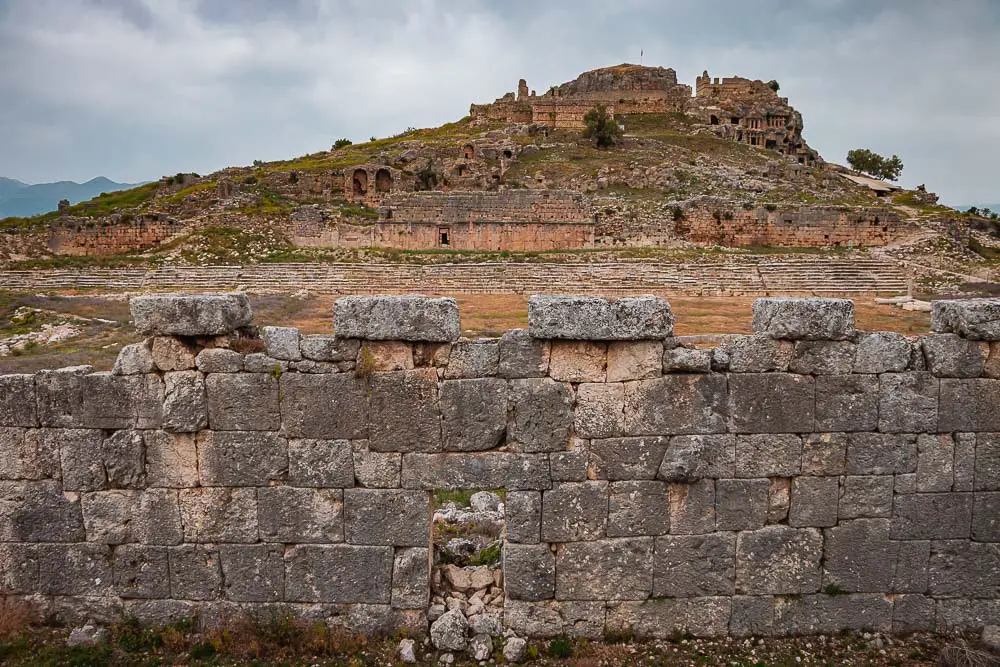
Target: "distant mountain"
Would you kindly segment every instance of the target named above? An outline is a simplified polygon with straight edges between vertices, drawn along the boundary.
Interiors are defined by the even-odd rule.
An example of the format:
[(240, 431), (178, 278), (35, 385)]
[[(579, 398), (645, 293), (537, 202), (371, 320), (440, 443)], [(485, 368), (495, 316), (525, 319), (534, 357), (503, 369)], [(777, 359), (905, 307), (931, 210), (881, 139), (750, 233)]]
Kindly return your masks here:
[(81, 184), (70, 181), (29, 185), (16, 180), (0, 177), (0, 218), (13, 216), (24, 217), (57, 210), (59, 201), (66, 199), (72, 204), (91, 199), (105, 192), (110, 192), (132, 188), (137, 184), (117, 183), (104, 177), (98, 177)]

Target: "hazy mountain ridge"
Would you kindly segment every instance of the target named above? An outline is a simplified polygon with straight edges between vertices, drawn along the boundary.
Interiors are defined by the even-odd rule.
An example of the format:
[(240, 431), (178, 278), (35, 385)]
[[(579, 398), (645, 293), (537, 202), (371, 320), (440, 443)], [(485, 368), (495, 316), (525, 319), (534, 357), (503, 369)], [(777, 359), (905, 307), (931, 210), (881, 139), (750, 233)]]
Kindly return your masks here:
[(131, 188), (138, 184), (118, 183), (102, 176), (90, 180), (84, 183), (69, 181), (35, 184), (27, 184), (14, 179), (0, 177), (0, 218), (9, 216), (24, 217), (57, 210), (59, 201), (66, 199), (72, 204), (91, 199), (105, 192), (111, 192)]

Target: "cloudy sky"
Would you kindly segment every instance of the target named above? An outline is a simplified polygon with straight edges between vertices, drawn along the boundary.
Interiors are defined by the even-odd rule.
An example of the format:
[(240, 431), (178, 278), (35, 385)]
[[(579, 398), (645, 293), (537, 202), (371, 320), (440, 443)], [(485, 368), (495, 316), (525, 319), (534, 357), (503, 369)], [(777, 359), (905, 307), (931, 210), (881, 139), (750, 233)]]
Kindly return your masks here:
[(653, 0), (168, 0), (0, 0), (0, 175), (31, 182), (106, 176), (119, 181), (149, 180), (180, 171), (210, 172), (228, 165), (287, 158), (328, 148), (340, 136), (361, 140), (455, 120), (466, 114), (470, 102), (487, 102), (514, 88), (519, 77), (539, 92), (591, 68), (636, 61), (673, 67), (689, 85), (706, 68), (714, 76), (738, 75), (781, 82), (781, 90), (804, 115), (807, 141), (829, 160), (842, 162), (848, 149), (862, 146), (903, 157), (903, 185), (925, 183), (950, 204), (1000, 201), (1000, 0)]

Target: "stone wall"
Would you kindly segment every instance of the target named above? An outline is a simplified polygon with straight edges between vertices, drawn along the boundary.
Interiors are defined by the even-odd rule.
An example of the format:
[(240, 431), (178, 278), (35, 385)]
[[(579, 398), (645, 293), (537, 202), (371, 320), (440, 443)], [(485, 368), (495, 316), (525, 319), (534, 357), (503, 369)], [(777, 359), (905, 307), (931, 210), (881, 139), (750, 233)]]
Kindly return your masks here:
[(672, 338), (673, 316), (662, 298), (640, 297), (611, 302), (593, 297), (532, 297), (528, 328), (491, 340), (462, 341), (455, 301), (420, 297), (346, 297), (335, 304), (335, 337), (265, 326), (257, 342), (243, 295), (138, 297), (131, 302), (136, 328), (150, 339), (123, 349), (111, 374), (83, 367), (0, 378), (0, 593), (27, 598), (55, 619), (112, 618), (123, 610), (151, 623), (199, 613), (204, 623), (254, 610), (283, 610), (309, 619), (331, 619), (357, 631), (426, 630), (430, 582), (429, 493), (436, 489), (506, 488), (503, 626), (520, 635), (731, 636), (976, 629), (1000, 619), (1000, 300), (936, 303), (933, 335), (916, 338), (854, 330), (853, 303), (844, 300), (762, 299), (754, 304), (754, 333), (712, 350), (687, 349)]
[(100, 256), (147, 249), (155, 246), (183, 229), (183, 222), (161, 215), (152, 214), (136, 216), (128, 220), (118, 220), (96, 221), (92, 219), (73, 219), (62, 222), (50, 229), (47, 244), (49, 250), (57, 255), (80, 256)]
[(422, 192), (397, 194), (387, 197), (380, 209), (380, 220), (396, 222), (431, 222), (443, 224), (479, 222), (530, 223), (593, 223), (588, 200), (580, 192), (560, 190), (505, 190), (498, 192), (456, 191), (448, 192)]

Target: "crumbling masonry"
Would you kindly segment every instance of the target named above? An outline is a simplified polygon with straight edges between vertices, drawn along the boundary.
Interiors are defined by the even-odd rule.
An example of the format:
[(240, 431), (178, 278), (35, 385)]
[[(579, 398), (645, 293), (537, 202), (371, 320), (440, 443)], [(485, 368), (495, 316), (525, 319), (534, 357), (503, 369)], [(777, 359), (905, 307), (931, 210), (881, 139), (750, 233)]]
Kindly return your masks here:
[(245, 295), (138, 297), (132, 303), (135, 324), (148, 341), (124, 349), (110, 374), (81, 367), (0, 378), (0, 593), (26, 598), (53, 618), (110, 620), (124, 611), (152, 623), (198, 614), (204, 623), (264, 608), (338, 622), (358, 631), (426, 630), (429, 593), (429, 490), (503, 487), (507, 492), (503, 625), (523, 636), (634, 634), (660, 638), (683, 632), (701, 636), (976, 629), (1000, 619), (1000, 300), (935, 303), (934, 334), (917, 338), (855, 331), (851, 301), (816, 299), (760, 299), (754, 306), (754, 333), (712, 350), (693, 349), (672, 338), (673, 316), (662, 298), (532, 297), (528, 327), (491, 340), (462, 341), (455, 301), (417, 297), (347, 297), (336, 303), (334, 337), (265, 326), (256, 340)]

